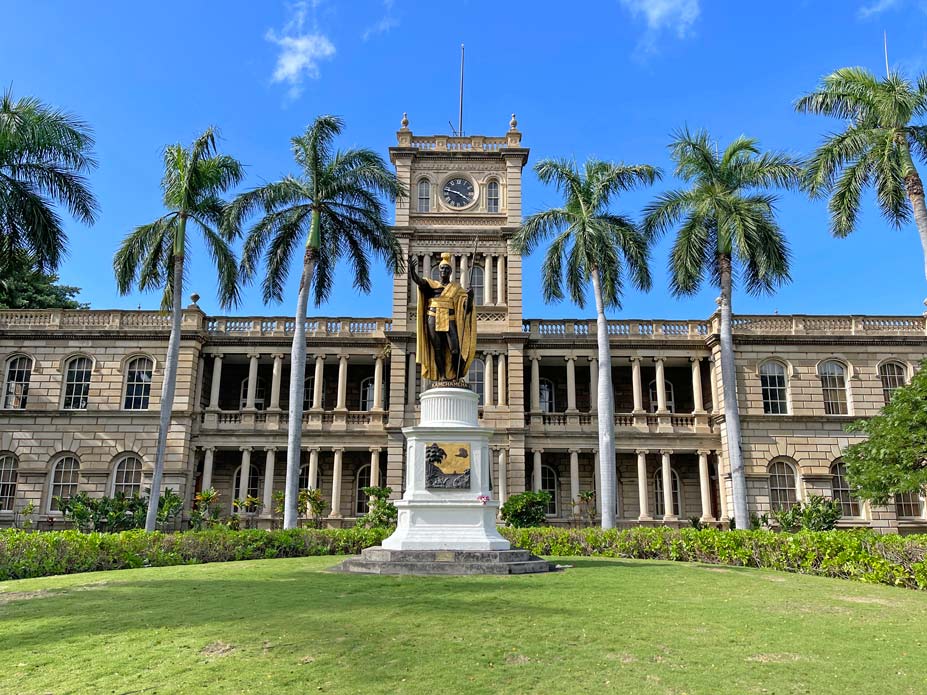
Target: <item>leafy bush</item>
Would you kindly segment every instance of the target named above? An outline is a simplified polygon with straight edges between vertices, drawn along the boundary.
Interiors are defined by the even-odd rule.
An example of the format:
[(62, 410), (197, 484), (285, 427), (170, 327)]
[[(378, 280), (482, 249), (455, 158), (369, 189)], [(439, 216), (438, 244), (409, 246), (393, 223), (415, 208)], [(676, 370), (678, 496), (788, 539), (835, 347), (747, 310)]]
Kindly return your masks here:
[[(130, 497), (118, 492), (112, 497), (91, 497), (87, 492), (80, 492), (68, 498), (56, 497), (57, 504), (65, 520), (73, 523), (76, 528), (83, 532), (95, 531), (105, 533), (116, 532), (144, 527), (148, 505), (148, 497), (136, 494)], [(162, 529), (179, 514), (183, 505), (183, 500), (171, 489), (167, 489), (160, 498), (157, 519), (157, 526)]]
[(544, 491), (528, 492), (511, 495), (501, 508), (501, 518), (507, 525), (518, 528), (534, 527), (544, 525), (546, 521), (546, 511), (552, 499), (549, 493)]
[(389, 498), (392, 493), (392, 487), (383, 487), (369, 486), (362, 488), (362, 493), (370, 499), (368, 512), (356, 520), (356, 526), (367, 528), (390, 528), (395, 526), (398, 516), (398, 510)]
[(359, 553), (363, 548), (379, 544), (390, 533), (391, 529), (296, 529), (271, 531), (257, 530), (232, 531), (220, 526), (209, 530), (178, 533), (146, 533), (142, 529), (110, 534), (93, 532), (85, 533), (75, 530), (44, 532), (30, 532), (11, 529), (0, 530), (0, 580), (27, 578), (92, 571), (257, 559), (330, 555)]
[(842, 504), (837, 500), (828, 499), (817, 495), (811, 495), (806, 503), (799, 502), (787, 508), (774, 512), (773, 516), (781, 529), (787, 532), (795, 532), (803, 529), (810, 531), (826, 531), (833, 530), (842, 515)]
[(516, 546), (538, 555), (615, 557), (696, 562), (772, 569), (807, 574), (852, 579), (868, 583), (878, 583), (927, 590), (927, 536), (877, 535), (867, 530), (816, 532), (804, 531), (792, 534), (764, 530), (748, 531), (723, 531), (715, 529), (673, 529), (665, 527), (625, 529), (627, 530), (544, 528), (503, 528), (500, 532)]

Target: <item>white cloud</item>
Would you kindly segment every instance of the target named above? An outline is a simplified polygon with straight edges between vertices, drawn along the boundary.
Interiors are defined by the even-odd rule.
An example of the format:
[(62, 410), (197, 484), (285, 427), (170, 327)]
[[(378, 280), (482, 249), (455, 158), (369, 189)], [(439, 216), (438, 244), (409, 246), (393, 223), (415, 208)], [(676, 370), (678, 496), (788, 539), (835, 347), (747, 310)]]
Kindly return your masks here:
[(280, 49), (271, 82), (286, 82), (289, 86), (288, 97), (292, 99), (299, 97), (303, 90), (302, 83), (305, 78), (317, 79), (319, 75), (319, 62), (332, 57), (336, 51), (335, 47), (329, 39), (315, 27), (310, 33), (303, 30), (310, 7), (314, 10), (318, 4), (318, 0), (314, 0), (311, 4), (304, 1), (298, 2), (288, 8), (291, 16), (279, 35), (271, 28), (265, 34), (266, 40), (277, 45)]
[(877, 0), (867, 5), (861, 6), (858, 11), (858, 16), (863, 19), (865, 19), (880, 14), (885, 11), (892, 9), (900, 5), (900, 0)]
[[(699, 0), (620, 0), (621, 5), (625, 7), (635, 17), (644, 16), (649, 32), (659, 32), (665, 29), (674, 29), (676, 34), (683, 38), (700, 14)], [(880, 0), (884, 2), (894, 0)]]
[(389, 32), (393, 28), (399, 26), (399, 20), (393, 16), (394, 0), (383, 0), (385, 13), (383, 17), (374, 24), (366, 28), (362, 35), (362, 40), (365, 41), (376, 35)]

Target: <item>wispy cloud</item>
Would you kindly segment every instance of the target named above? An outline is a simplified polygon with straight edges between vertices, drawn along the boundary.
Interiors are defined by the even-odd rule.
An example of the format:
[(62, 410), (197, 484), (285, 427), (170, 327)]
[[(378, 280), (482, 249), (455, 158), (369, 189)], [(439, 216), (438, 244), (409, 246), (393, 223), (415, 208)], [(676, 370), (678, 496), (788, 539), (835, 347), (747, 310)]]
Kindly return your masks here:
[(394, 16), (393, 12), (395, 0), (383, 0), (384, 14), (376, 23), (366, 28), (362, 35), (362, 40), (367, 42), (371, 37), (388, 32), (393, 28), (399, 26), (399, 20)]
[(876, 0), (860, 7), (857, 13), (860, 18), (866, 19), (882, 13), (886, 11), (897, 7), (901, 4), (901, 0)]
[(674, 33), (679, 39), (687, 36), (700, 13), (700, 7), (699, 0), (619, 0), (620, 4), (636, 19), (643, 18), (646, 24), (646, 30), (638, 46), (649, 53), (655, 52), (657, 39), (666, 32)]
[(337, 50), (327, 36), (320, 32), (314, 21), (312, 31), (305, 31), (305, 24), (310, 11), (318, 6), (319, 0), (308, 2), (303, 0), (288, 7), (289, 19), (280, 32), (270, 29), (265, 33), (265, 39), (279, 47), (276, 65), (272, 77), (272, 83), (282, 82), (289, 85), (287, 94), (290, 99), (295, 99), (302, 95), (304, 78), (316, 79), (320, 76), (319, 62), (332, 57)]

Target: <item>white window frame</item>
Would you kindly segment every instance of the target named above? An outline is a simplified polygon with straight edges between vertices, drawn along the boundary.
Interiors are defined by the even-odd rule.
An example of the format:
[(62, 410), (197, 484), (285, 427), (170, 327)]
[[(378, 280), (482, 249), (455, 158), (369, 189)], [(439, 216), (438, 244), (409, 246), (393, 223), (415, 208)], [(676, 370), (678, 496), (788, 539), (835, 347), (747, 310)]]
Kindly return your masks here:
[[(559, 497), (560, 489), (560, 480), (556, 469), (548, 464), (542, 464), (541, 469), (540, 491), (545, 491), (551, 494), (552, 501), (545, 512), (545, 516), (551, 518), (559, 517), (560, 509), (560, 501)], [(553, 478), (553, 488), (545, 487), (545, 471)]]
[[(905, 519), (923, 519), (925, 515), (925, 501), (924, 496), (912, 492), (907, 493), (898, 493), (893, 496), (892, 500), (895, 506), (896, 516), (899, 520)], [(917, 515), (903, 515), (898, 512), (902, 503), (899, 503), (899, 497), (910, 497), (908, 496), (916, 498), (917, 508)]]
[[(58, 456), (52, 466), (49, 474), (47, 492), (47, 498), (45, 508), (47, 513), (52, 514), (60, 515), (61, 511), (54, 508), (54, 498), (56, 495), (56, 489), (64, 486), (73, 487), (72, 493), (67, 497), (68, 499), (75, 494), (79, 492), (80, 480), (80, 459), (74, 454), (67, 453)], [(70, 472), (69, 479), (67, 482), (56, 482), (62, 465), (65, 461), (72, 461), (76, 464)]]
[[(143, 482), (144, 470), (143, 463), (140, 456), (134, 453), (125, 453), (118, 457), (113, 467), (109, 489), (110, 496), (115, 496), (117, 492), (124, 492), (127, 497), (132, 497), (136, 493), (141, 495)], [(133, 482), (126, 482), (126, 474), (124, 470), (125, 465), (131, 462), (137, 463), (137, 470), (133, 464), (133, 479), (137, 473), (137, 484)], [(134, 492), (128, 493), (124, 491), (126, 487), (136, 488)]]
[(261, 472), (258, 466), (253, 463), (249, 463), (250, 468), (249, 473), (248, 488), (247, 492), (250, 493), (254, 490), (256, 494), (241, 496), (235, 492), (241, 492), (238, 488), (240, 484), (241, 464), (237, 466), (234, 472), (232, 482), (232, 492), (230, 504), (231, 513), (241, 511), (236, 508), (234, 501), (239, 498), (243, 500), (250, 496), (261, 499), (262, 485), (263, 481)]
[[(769, 359), (760, 364), (758, 371), (760, 382), (761, 398), (764, 415), (787, 415), (791, 413), (789, 383), (789, 367), (777, 359)], [(768, 383), (770, 379), (782, 379), (781, 385)], [(773, 368), (781, 370), (781, 373), (767, 373)], [(772, 394), (778, 396), (781, 391), (781, 398), (771, 398)]]
[[(666, 517), (663, 507), (662, 469), (662, 465), (655, 470), (653, 475), (654, 503), (654, 517)], [(675, 468), (671, 466), (671, 478), (673, 487), (674, 511), (674, 515), (678, 518), (683, 518), (682, 489), (681, 480)]]
[[(767, 467), (768, 479), (768, 490), (770, 509), (775, 512), (790, 507), (803, 499), (801, 492), (801, 484), (797, 465), (792, 461), (782, 457), (778, 457), (769, 462)], [(787, 506), (777, 505), (773, 499), (773, 482), (775, 478), (778, 481), (782, 474), (772, 470), (780, 464), (786, 467), (791, 476), (792, 482), (791, 488), (794, 492), (794, 496)], [(787, 487), (776, 486), (775, 490), (785, 490), (790, 489)]]
[(374, 397), (375, 385), (373, 376), (368, 376), (361, 380), (360, 387), (360, 396), (359, 409), (364, 412), (368, 412), (374, 409), (375, 404)]
[(0, 453), (0, 513), (10, 513), (14, 510), (16, 499), (16, 493), (18, 477), (18, 459), (13, 453), (4, 451)]
[[(886, 405), (890, 402), (891, 396), (900, 388), (906, 385), (908, 381), (908, 370), (906, 365), (897, 360), (887, 360), (878, 365), (878, 374), (882, 390), (884, 401)], [(900, 373), (891, 374), (885, 372), (886, 368), (896, 368)], [(896, 383), (887, 385), (887, 381), (897, 380), (901, 379)]]
[[(35, 364), (34, 358), (28, 355), (20, 353), (10, 356), (4, 363), (3, 409), (10, 410), (25, 410), (28, 406), (29, 387), (31, 382), (31, 377)], [(29, 366), (25, 368), (16, 367), (17, 378), (11, 381), (11, 375), (14, 363), (19, 364), (22, 359)]]
[(832, 477), (832, 498), (840, 502), (844, 517), (851, 518), (861, 518), (863, 506), (861, 501), (853, 495), (853, 491), (846, 479), (846, 464), (840, 458), (832, 462), (829, 471)]
[[(354, 511), (356, 516), (361, 516), (365, 514), (369, 511), (369, 501), (362, 491), (362, 487), (367, 487), (371, 485), (371, 475), (372, 473), (371, 464), (367, 463), (358, 468), (355, 477), (354, 494), (355, 492)], [(362, 484), (366, 479), (366, 484)]]
[[(501, 208), (501, 187), (497, 179), (490, 179), (487, 183), (487, 187), (486, 208), (488, 213), (499, 213)], [(495, 187), (495, 195), (493, 195), (493, 187)]]
[[(258, 377), (256, 386), (254, 408), (262, 412), (265, 408), (266, 390), (266, 382), (262, 377)], [(248, 376), (241, 381), (240, 391), (239, 410), (245, 410), (247, 402)]]
[[(673, 384), (670, 380), (664, 379), (666, 394), (666, 405), (668, 413), (675, 413), (675, 393)], [(650, 412), (654, 413), (658, 412), (658, 399), (656, 383), (656, 378), (649, 383), (648, 392), (650, 407)]]
[[(826, 415), (851, 415), (851, 402), (849, 388), (850, 370), (847, 364), (837, 359), (832, 358), (822, 361), (818, 366), (818, 375), (821, 382), (822, 398)], [(842, 399), (829, 400), (828, 393), (836, 395), (842, 393)], [(836, 382), (840, 377), (843, 381), (842, 388)], [(841, 404), (843, 412), (832, 412), (835, 410), (839, 411)], [(833, 366), (839, 367), (839, 371), (831, 368)]]
[(484, 270), (482, 266), (478, 265), (474, 265), (470, 270), (471, 276), (468, 280), (472, 289), (474, 290), (474, 306), (482, 306), (484, 303)]
[[(148, 410), (150, 405), (151, 387), (153, 379), (154, 369), (154, 360), (150, 357), (146, 355), (137, 355), (128, 359), (125, 364), (125, 377), (123, 387), (123, 397), (122, 402), (123, 410), (138, 411), (143, 411)], [(133, 369), (133, 365), (141, 361), (147, 361), (148, 365), (148, 380), (146, 385), (145, 380), (134, 381), (130, 380), (133, 374), (144, 373), (144, 370)], [(135, 402), (140, 402), (144, 404), (143, 407), (129, 407), (130, 401), (130, 397)], [(130, 396), (129, 391), (130, 385), (134, 385), (137, 391)], [(144, 391), (140, 396), (138, 392), (138, 388)], [(147, 391), (143, 390), (147, 387)]]
[[(60, 409), (80, 411), (88, 409), (90, 388), (92, 382), (94, 367), (94, 359), (84, 354), (75, 354), (65, 360), (62, 369), (62, 387)], [(86, 373), (86, 381), (71, 380), (72, 372), (72, 365), (83, 359), (87, 364), (86, 369), (74, 370), (75, 375), (80, 375)]]
[(416, 188), (416, 212), (421, 213), (427, 213), (431, 212), (431, 182), (426, 178), (421, 178), (417, 181)]
[(467, 380), (473, 391), (479, 396), (478, 405), (483, 407), (485, 399), (485, 359), (477, 357), (472, 361), (467, 374)]
[[(539, 408), (541, 413), (553, 413), (557, 412), (556, 407), (556, 388), (554, 382), (550, 379), (545, 377), (539, 378)], [(548, 386), (549, 399), (548, 400), (548, 406), (545, 410), (545, 401), (544, 397), (545, 385)]]

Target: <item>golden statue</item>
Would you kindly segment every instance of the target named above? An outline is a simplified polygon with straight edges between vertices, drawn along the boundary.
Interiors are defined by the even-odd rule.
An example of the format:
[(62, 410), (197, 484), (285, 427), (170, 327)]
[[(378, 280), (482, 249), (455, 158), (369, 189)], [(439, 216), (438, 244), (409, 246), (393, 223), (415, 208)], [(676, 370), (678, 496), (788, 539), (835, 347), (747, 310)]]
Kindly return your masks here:
[(466, 374), (475, 355), (476, 341), (476, 315), (473, 304), (473, 289), (464, 290), (460, 283), (450, 280), (453, 270), (450, 253), (442, 253), (439, 268), (439, 281), (419, 277), (415, 258), (409, 257), (409, 271), (411, 280), (418, 286), (418, 294), (416, 324), (416, 362), (422, 366), (422, 377), (440, 382), (461, 380)]

